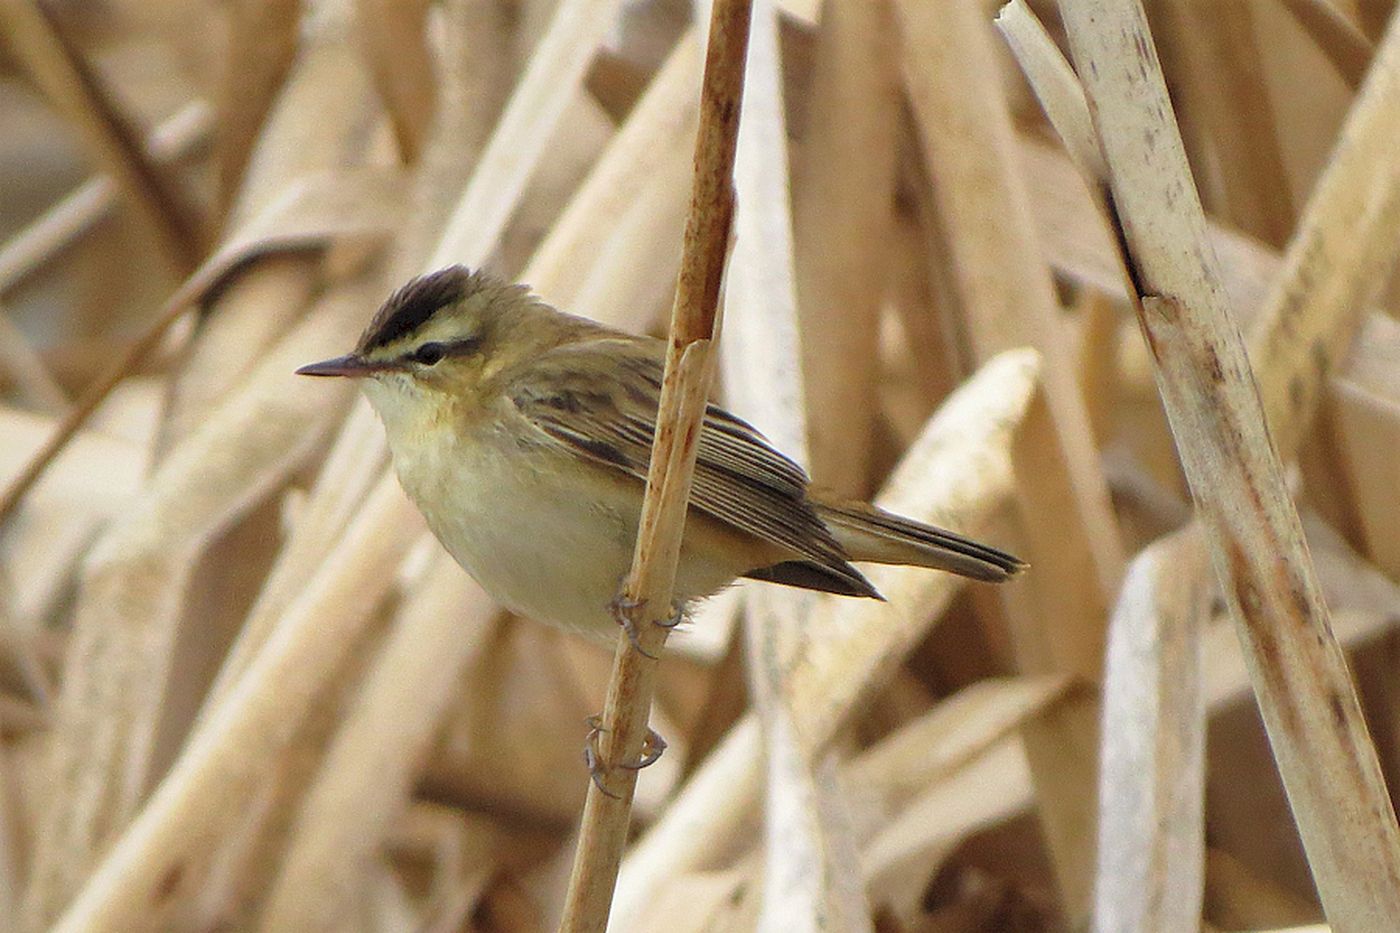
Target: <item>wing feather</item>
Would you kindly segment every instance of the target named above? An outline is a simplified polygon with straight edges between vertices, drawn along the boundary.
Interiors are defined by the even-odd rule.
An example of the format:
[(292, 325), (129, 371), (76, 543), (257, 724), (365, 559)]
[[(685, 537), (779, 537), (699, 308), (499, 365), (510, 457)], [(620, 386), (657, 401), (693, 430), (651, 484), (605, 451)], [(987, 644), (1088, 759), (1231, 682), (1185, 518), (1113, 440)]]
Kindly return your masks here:
[[(661, 343), (646, 344), (624, 337), (571, 344), (543, 354), (512, 375), (504, 392), (519, 412), (549, 440), (591, 460), (645, 481), (661, 386)], [(833, 570), (855, 588), (870, 589), (806, 498), (807, 476), (800, 466), (773, 448), (754, 427), (712, 404), (707, 410), (699, 440), (691, 506), (740, 530), (788, 549), (796, 556)]]

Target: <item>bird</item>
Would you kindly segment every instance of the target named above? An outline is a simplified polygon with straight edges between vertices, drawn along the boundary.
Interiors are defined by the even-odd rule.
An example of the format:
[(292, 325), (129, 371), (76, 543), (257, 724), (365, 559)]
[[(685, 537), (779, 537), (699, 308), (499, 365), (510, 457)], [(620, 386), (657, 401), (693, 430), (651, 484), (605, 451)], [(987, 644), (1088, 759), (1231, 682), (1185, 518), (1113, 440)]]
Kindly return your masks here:
[[(398, 481), (445, 549), (499, 604), (520, 615), (598, 640), (615, 639), (620, 616), (617, 595), (633, 556), (657, 416), (666, 346), (659, 338), (629, 334), (559, 311), (521, 285), (457, 265), (411, 279), (378, 308), (351, 353), (298, 368), (298, 375), (356, 378), (383, 424)], [(704, 416), (673, 593), (682, 609), (744, 578), (852, 597), (883, 599), (855, 562), (922, 566), (996, 584), (1010, 578), (1027, 566), (1015, 556), (971, 538), (816, 489), (801, 466), (779, 451), (752, 425), (712, 403)]]

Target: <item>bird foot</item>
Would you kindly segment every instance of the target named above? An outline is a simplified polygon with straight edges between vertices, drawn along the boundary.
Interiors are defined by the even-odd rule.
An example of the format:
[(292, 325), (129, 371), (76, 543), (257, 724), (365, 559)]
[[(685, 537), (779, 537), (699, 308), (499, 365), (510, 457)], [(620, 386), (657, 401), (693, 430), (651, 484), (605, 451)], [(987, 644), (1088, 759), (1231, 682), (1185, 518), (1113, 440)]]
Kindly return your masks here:
[[(653, 660), (659, 660), (659, 656), (645, 650), (640, 646), (638, 628), (634, 620), (636, 611), (644, 605), (645, 601), (632, 598), (620, 591), (609, 604), (609, 609), (615, 620), (624, 630), (632, 647), (642, 655)], [(684, 620), (684, 608), (679, 604), (673, 603), (671, 615), (664, 619), (653, 620), (653, 624), (668, 630), (673, 629)]]
[[(605, 786), (604, 782), (610, 769), (603, 761), (598, 746), (598, 741), (605, 729), (602, 724), (600, 715), (592, 715), (586, 720), (589, 730), (585, 739), (584, 758), (591, 779), (600, 792), (615, 799), (620, 799), (620, 795), (614, 793)], [(628, 770), (639, 771), (655, 763), (662, 755), (667, 747), (666, 741), (654, 730), (648, 728), (648, 734), (644, 740), (640, 756), (636, 762), (619, 764), (618, 767)]]

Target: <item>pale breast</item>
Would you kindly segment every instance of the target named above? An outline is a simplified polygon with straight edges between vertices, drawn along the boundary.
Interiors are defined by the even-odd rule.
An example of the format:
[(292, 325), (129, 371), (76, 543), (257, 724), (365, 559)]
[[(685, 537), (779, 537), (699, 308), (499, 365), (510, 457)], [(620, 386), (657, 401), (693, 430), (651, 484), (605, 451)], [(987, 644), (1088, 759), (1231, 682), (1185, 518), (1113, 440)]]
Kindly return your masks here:
[[(522, 446), (498, 429), (489, 429), (441, 446), (416, 445), (412, 455), (395, 450), (395, 464), (405, 489), (424, 513), (432, 530), (455, 559), (500, 603), (517, 613), (594, 637), (611, 640), (618, 629), (608, 608), (631, 561), (640, 505), (639, 484), (597, 465), (571, 459), (549, 446)], [(688, 535), (675, 590), (683, 598), (708, 595), (728, 584), (736, 574), (720, 554), (705, 555), (714, 548), (695, 547), (694, 535)]]

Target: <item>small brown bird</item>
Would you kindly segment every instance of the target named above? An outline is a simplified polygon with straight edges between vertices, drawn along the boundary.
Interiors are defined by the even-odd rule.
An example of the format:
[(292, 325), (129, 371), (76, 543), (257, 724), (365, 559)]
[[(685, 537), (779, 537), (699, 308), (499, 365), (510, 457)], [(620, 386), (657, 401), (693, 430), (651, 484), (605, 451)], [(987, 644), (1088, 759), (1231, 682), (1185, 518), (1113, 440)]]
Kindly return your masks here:
[[(600, 639), (617, 632), (612, 603), (632, 559), (657, 412), (665, 350), (661, 340), (625, 334), (551, 308), (526, 289), (456, 265), (408, 282), (380, 308), (351, 354), (299, 368), (300, 375), (362, 377), (366, 394), (383, 421), (399, 481), (446, 549), (494, 598), (513, 611)], [(852, 561), (924, 566), (1000, 583), (1025, 566), (1016, 557), (971, 539), (860, 503), (834, 499), (812, 490), (805, 472), (744, 421), (711, 404), (705, 416), (675, 587), (679, 604), (710, 595), (742, 577), (850, 596), (881, 597)]]

